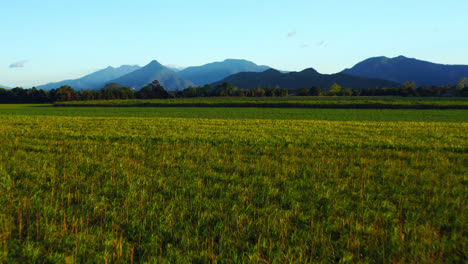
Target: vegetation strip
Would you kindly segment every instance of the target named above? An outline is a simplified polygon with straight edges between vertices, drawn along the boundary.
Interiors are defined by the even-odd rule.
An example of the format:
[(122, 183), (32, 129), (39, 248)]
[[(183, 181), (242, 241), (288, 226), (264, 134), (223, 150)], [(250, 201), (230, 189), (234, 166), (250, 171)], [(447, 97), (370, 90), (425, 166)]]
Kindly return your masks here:
[(362, 104), (358, 103), (354, 104), (312, 104), (290, 103), (185, 103), (173, 104), (153, 103), (131, 104), (78, 104), (69, 103), (65, 104), (61, 103), (57, 103), (53, 106), (64, 107), (249, 107), (282, 108), (327, 108), (350, 109), (350, 108), (363, 109), (468, 109), (468, 105), (416, 105), (382, 104)]
[(112, 100), (81, 101), (61, 102), (54, 103), (54, 106), (91, 106), (95, 107), (108, 106), (143, 107), (253, 107), (284, 108), (339, 108), (348, 109), (352, 108), (375, 109), (468, 109), (468, 98), (415, 98), (393, 97), (298, 97), (276, 98), (247, 98), (225, 97), (212, 97), (210, 98), (188, 98), (166, 99), (142, 99)]
[[(38, 116), (33, 112), (21, 115), (3, 114), (0, 107), (1, 122), (0, 133), (0, 185), (0, 262), (48, 263), (67, 262), (131, 263), (216, 262), (322, 263), (339, 262), (464, 263), (467, 257), (468, 240), (466, 234), (467, 210), (464, 201), (468, 200), (466, 177), (468, 152), (467, 122), (426, 122), (423, 114), (418, 122), (287, 120), (289, 114), (282, 115), (283, 119), (256, 119), (198, 118), (193, 110), (193, 118), (153, 117), (118, 117), (128, 111), (114, 112), (109, 117), (81, 117), (86, 109), (68, 116)], [(439, 111), (406, 110), (402, 113), (434, 113)], [(56, 113), (75, 109), (50, 107)], [(461, 115), (464, 110), (446, 110), (444, 114), (456, 113)], [(377, 115), (398, 110), (372, 110)], [(241, 115), (235, 110), (227, 115)], [(148, 109), (139, 108), (142, 116)], [(278, 109), (285, 112), (302, 110)], [(113, 108), (102, 108), (103, 113)]]
[(236, 119), (259, 119), (282, 120), (308, 120), (341, 121), (380, 122), (398, 121), (417, 122), (454, 122), (458, 123), (468, 122), (468, 116), (465, 110), (449, 110), (427, 109), (422, 110), (414, 109), (329, 109), (287, 108), (258, 108), (188, 107), (55, 107), (51, 105), (13, 105), (0, 105), (0, 116), (48, 116), (91, 117), (106, 117), (110, 118), (119, 117), (173, 118), (186, 118), (225, 119), (229, 120)]

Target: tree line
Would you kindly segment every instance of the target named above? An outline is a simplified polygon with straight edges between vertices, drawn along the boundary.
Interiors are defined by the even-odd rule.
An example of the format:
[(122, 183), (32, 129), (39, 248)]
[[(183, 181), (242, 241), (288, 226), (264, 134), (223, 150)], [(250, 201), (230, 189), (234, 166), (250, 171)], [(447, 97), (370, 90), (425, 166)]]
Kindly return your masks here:
[(246, 97), (283, 97), (288, 95), (288, 90), (284, 88), (280, 88), (279, 86), (273, 87), (269, 86), (264, 89), (259, 87), (255, 89), (242, 89), (234, 87), (232, 83), (227, 82), (216, 86), (212, 88), (209, 84), (204, 86), (194, 87), (189, 87), (181, 91), (176, 91), (174, 94), (175, 97), (216, 97), (223, 96)]
[(139, 90), (137, 90), (114, 83), (109, 83), (99, 90), (85, 90), (75, 91), (72, 87), (65, 85), (57, 89), (46, 90), (38, 89), (34, 87), (30, 89), (17, 88), (9, 89), (0, 88), (0, 103), (41, 103), (67, 101), (103, 100), (116, 99), (156, 99), (175, 98), (198, 97), (217, 97), (221, 96), (244, 97), (281, 97), (286, 96), (290, 93), (296, 96), (407, 96), (429, 96), (433, 97), (442, 96), (468, 96), (468, 83), (467, 78), (462, 78), (456, 86), (421, 86), (417, 87), (414, 82), (405, 82), (398, 88), (382, 87), (384, 88), (367, 88), (359, 90), (341, 87), (339, 84), (334, 83), (325, 91), (316, 86), (309, 88), (302, 88), (290, 90), (278, 86), (274, 87), (269, 86), (264, 89), (260, 87), (253, 89), (243, 89), (234, 87), (232, 83), (226, 83), (214, 86), (208, 85), (193, 87), (189, 87), (181, 91), (169, 92), (156, 80)]
[(137, 91), (134, 89), (120, 85), (116, 83), (109, 83), (99, 90), (85, 90), (75, 91), (72, 87), (65, 85), (57, 89), (45, 90), (34, 88), (29, 89), (17, 88), (9, 89), (0, 88), (0, 103), (44, 103), (49, 102), (72, 101), (100, 100), (121, 99), (145, 99), (170, 98), (171, 96), (157, 80), (156, 80)]
[(428, 86), (424, 85), (417, 87), (414, 82), (405, 82), (399, 88), (387, 87), (366, 88), (359, 90), (347, 88), (343, 88), (334, 82), (327, 91), (322, 91), (321, 87), (303, 88), (296, 89), (295, 95), (300, 96), (401, 96), (406, 97), (410, 96), (417, 97), (463, 96), (468, 96), (468, 87), (467, 78), (462, 78), (457, 85), (453, 86), (448, 85), (444, 86)]
[(57, 89), (45, 90), (35, 88), (27, 89), (20, 88), (8, 89), (0, 88), (0, 103), (45, 103), (50, 102), (73, 101), (103, 100), (120, 99), (159, 99), (174, 98), (195, 97), (242, 96), (256, 97), (271, 96), (288, 96), (288, 90), (277, 87), (273, 88), (268, 86), (266, 89), (259, 88), (250, 90), (245, 90), (234, 87), (231, 83), (226, 83), (218, 85), (213, 88), (209, 85), (198, 87), (189, 87), (181, 91), (169, 92), (156, 80), (139, 90), (123, 86), (116, 83), (109, 83), (99, 90), (85, 90), (75, 91), (72, 87), (65, 85)]

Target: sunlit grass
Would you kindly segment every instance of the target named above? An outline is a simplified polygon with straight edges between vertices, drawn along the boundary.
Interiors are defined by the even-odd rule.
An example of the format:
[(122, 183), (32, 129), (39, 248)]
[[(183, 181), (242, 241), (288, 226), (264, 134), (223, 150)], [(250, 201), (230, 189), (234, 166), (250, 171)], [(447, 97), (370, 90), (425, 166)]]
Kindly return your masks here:
[(334, 262), (338, 261), (363, 262), (464, 262), (468, 246), (466, 223), (468, 126), (467, 122), (381, 122), (257, 119), (225, 119), (154, 117), (121, 117), (39, 116), (31, 115), (2, 115), (0, 129), (0, 262), (89, 262), (128, 263), (132, 261), (167, 262)]
[(147, 117), (194, 118), (221, 119), (261, 119), (284, 120), (314, 120), (337, 121), (398, 121), (421, 122), (468, 122), (468, 116), (465, 110), (443, 110), (429, 109), (431, 110), (407, 109), (403, 110), (399, 109), (315, 109), (293, 108), (244, 108), (238, 107), (234, 108), (216, 107), (55, 107), (48, 105), (0, 105), (0, 117), (9, 115), (58, 116), (107, 117)]
[(200, 98), (153, 99), (143, 99), (109, 100), (81, 101), (71, 102), (58, 102), (54, 105), (65, 106), (69, 106), (73, 105), (78, 106), (167, 106), (220, 107), (285, 107), (308, 108), (373, 108), (377, 109), (384, 108), (412, 108), (437, 109), (439, 108), (468, 109), (468, 98), (464, 97), (449, 98), (439, 97), (394, 97), (390, 96), (372, 97), (294, 97), (222, 97)]

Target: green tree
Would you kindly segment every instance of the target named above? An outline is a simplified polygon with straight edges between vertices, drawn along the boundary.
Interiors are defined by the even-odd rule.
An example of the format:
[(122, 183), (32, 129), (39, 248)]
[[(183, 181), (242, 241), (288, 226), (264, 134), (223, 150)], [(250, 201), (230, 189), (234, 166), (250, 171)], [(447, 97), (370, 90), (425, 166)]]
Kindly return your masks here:
[(468, 97), (468, 86), (464, 87), (460, 92), (460, 95), (464, 97)]
[(415, 83), (407, 81), (403, 83), (400, 89), (400, 95), (403, 96), (417, 96), (418, 94), (417, 92)]
[(153, 82), (147, 85), (137, 92), (136, 97), (142, 99), (164, 99), (169, 98), (170, 95), (159, 82), (158, 80), (154, 80)]
[(117, 90), (118, 97), (121, 99), (133, 99), (135, 98), (135, 94), (133, 89), (129, 87), (122, 87)]
[(342, 88), (337, 95), (342, 96), (351, 96), (353, 94), (352, 89), (348, 88)]
[(270, 86), (268, 86), (265, 90), (265, 96), (269, 97), (274, 96), (274, 89)]
[(119, 98), (117, 94), (118, 94), (117, 90), (123, 86), (117, 83), (109, 83), (105, 85), (101, 90), (102, 97), (105, 99), (115, 99)]
[(216, 86), (212, 92), (211, 95), (214, 96), (232, 96), (233, 92), (233, 87), (232, 83), (227, 82)]
[(258, 87), (255, 91), (255, 96), (257, 97), (261, 97), (265, 96), (265, 90), (260, 87)]
[(10, 90), (4, 88), (0, 88), (0, 102), (7, 103), (14, 102), (16, 99), (14, 93)]
[(278, 96), (284, 97), (288, 95), (288, 90), (285, 88), (278, 88), (279, 90), (280, 95)]
[(128, 87), (124, 87), (121, 85), (117, 83), (107, 83), (101, 90), (101, 98), (106, 99), (131, 99), (135, 97), (135, 95), (133, 89)]
[(425, 85), (419, 87), (418, 86), (417, 91), (420, 96), (434, 96), (435, 94), (433, 90), (429, 87)]
[(56, 94), (56, 100), (59, 101), (71, 101), (75, 99), (77, 97), (73, 88), (67, 85), (64, 85), (57, 89)]
[(308, 88), (300, 88), (296, 90), (296, 95), (299, 96), (305, 96), (309, 95), (309, 91), (310, 92)]
[(322, 91), (320, 87), (315, 86), (313, 87), (309, 90), (309, 95), (312, 96), (321, 96), (323, 95)]
[(328, 91), (327, 95), (332, 96), (337, 96), (340, 92), (342, 88), (341, 87), (341, 86), (336, 83), (333, 83), (330, 87), (329, 91)]
[(245, 95), (245, 91), (241, 89), (237, 88), (234, 88), (233, 92), (233, 96), (240, 97), (244, 97)]
[(288, 95), (288, 90), (284, 88), (280, 88), (280, 86), (277, 86), (275, 87), (273, 92), (274, 96), (281, 97), (283, 97)]
[(459, 81), (457, 85), (457, 89), (460, 90), (461, 90), (466, 87), (468, 86), (468, 79), (466, 77), (462, 77), (464, 78), (459, 79)]
[(90, 100), (94, 100), (94, 98), (92, 92), (89, 90), (81, 90), (80, 93), (81, 100), (89, 101)]

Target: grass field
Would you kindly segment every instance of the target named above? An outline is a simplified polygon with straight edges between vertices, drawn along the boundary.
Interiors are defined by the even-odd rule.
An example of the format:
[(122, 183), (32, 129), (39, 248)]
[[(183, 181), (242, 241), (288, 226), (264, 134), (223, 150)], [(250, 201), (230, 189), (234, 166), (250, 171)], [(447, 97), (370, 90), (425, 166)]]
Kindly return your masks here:
[(50, 105), (12, 105), (0, 105), (0, 115), (62, 116), (101, 117), (146, 117), (195, 118), (218, 119), (263, 119), (286, 120), (313, 120), (336, 121), (395, 121), (438, 122), (468, 122), (468, 118), (467, 111), (458, 109), (454, 110), (437, 110), (433, 109), (427, 110), (377, 109), (314, 109), (292, 108), (240, 108), (212, 107), (147, 107), (145, 108), (137, 107), (53, 107)]
[(207, 262), (300, 263), (360, 262), (365, 263), (463, 263), (467, 261), (468, 235), (467, 230), (468, 118), (465, 110), (282, 109), (266, 108), (119, 108), (0, 105), (0, 262), (41, 263), (110, 263), (155, 262), (203, 263)]
[(381, 109), (468, 109), (468, 97), (456, 97), (452, 98), (440, 97), (399, 97), (393, 96), (365, 97), (300, 97), (227, 97), (193, 98), (161, 99), (151, 99), (145, 100), (139, 99), (117, 100), (108, 100), (60, 102), (56, 103), (57, 106), (142, 106), (165, 107), (189, 106), (198, 107), (266, 107), (297, 108), (358, 108)]

